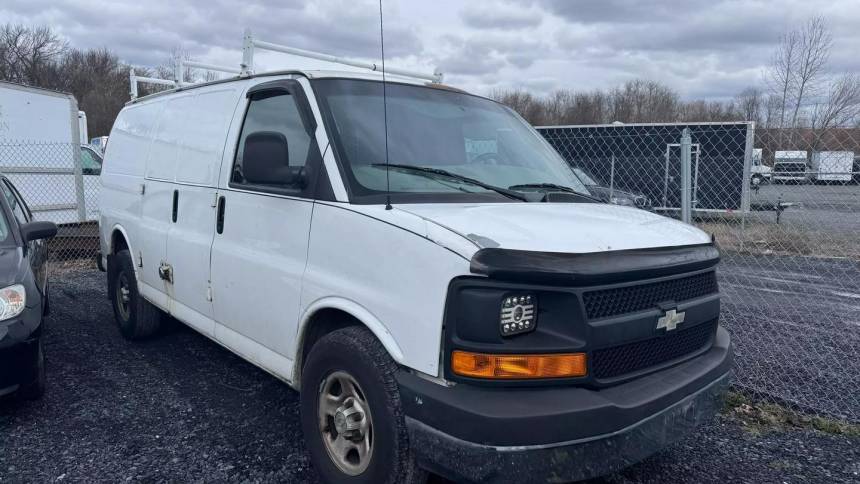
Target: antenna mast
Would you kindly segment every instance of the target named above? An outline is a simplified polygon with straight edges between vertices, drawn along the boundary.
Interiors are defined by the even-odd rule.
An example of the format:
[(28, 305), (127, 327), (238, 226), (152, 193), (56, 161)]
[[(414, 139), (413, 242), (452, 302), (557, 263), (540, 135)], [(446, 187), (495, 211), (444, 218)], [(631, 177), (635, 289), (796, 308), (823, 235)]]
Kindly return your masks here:
[(381, 48), (383, 103), (384, 120), (385, 150), (386, 178), (386, 201), (385, 210), (392, 210), (391, 200), (390, 187), (389, 147), (388, 142), (387, 107), (386, 76), (385, 62), (384, 43), (383, 14), (382, 0), (379, 0), (380, 30)]

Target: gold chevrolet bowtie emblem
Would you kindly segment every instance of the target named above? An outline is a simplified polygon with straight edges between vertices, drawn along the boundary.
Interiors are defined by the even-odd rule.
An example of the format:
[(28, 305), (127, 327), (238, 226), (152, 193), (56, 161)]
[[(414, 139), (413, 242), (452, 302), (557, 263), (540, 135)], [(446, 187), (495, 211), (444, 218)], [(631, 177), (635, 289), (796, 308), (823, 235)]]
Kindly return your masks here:
[(678, 312), (674, 309), (672, 309), (667, 311), (663, 316), (658, 319), (656, 328), (658, 329), (665, 328), (667, 332), (676, 329), (677, 325), (684, 322), (685, 316), (685, 312)]

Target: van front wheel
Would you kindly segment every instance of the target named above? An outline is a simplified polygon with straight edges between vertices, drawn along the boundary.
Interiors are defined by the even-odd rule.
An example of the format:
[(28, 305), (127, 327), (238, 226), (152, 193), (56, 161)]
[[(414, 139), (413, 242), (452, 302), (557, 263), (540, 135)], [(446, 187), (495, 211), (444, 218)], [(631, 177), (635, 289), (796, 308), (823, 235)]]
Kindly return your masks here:
[(418, 483), (426, 481), (426, 473), (418, 468), (411, 452), (395, 374), (398, 367), (377, 339), (364, 327), (349, 327), (327, 334), (313, 346), (306, 360), (302, 374), (301, 409), (301, 424), (312, 463), (326, 483)]
[(139, 340), (150, 336), (156, 333), (160, 327), (162, 314), (159, 309), (147, 301), (139, 293), (132, 260), (129, 250), (121, 250), (113, 258), (113, 263), (108, 271), (110, 280), (108, 286), (116, 320), (122, 335), (128, 340)]

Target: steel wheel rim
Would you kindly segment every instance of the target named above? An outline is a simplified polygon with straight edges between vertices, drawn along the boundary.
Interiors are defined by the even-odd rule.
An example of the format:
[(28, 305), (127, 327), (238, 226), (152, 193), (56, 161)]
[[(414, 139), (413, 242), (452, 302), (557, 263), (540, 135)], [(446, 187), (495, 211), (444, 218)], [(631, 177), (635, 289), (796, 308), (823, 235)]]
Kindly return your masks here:
[(373, 451), (373, 431), (372, 418), (365, 394), (354, 378), (346, 372), (336, 371), (327, 376), (319, 387), (318, 402), (318, 425), (323, 443), (332, 462), (345, 474), (355, 476), (365, 471), (371, 462)]
[(130, 284), (127, 275), (123, 272), (121, 272), (118, 279), (116, 294), (117, 307), (121, 317), (124, 321), (128, 321), (130, 316)]

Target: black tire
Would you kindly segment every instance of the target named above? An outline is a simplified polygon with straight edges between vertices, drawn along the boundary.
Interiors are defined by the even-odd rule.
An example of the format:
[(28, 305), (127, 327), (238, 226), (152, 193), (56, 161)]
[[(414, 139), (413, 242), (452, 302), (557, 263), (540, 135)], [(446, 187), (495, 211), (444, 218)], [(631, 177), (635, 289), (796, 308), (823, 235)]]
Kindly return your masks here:
[[(426, 482), (428, 474), (417, 466), (409, 445), (408, 435), (395, 376), (398, 367), (381, 344), (366, 328), (356, 326), (337, 330), (321, 338), (311, 349), (303, 368), (300, 398), (301, 422), (306, 444), (312, 463), (325, 482), (363, 484), (400, 483), (413, 484)], [(358, 383), (370, 413), (372, 424), (372, 450), (367, 468), (357, 475), (350, 475), (341, 470), (328, 454), (321, 427), (319, 412), (319, 404), (324, 382), (335, 372), (348, 374)]]
[(121, 250), (113, 258), (113, 264), (109, 271), (109, 285), (110, 297), (115, 317), (121, 333), (127, 340), (138, 340), (153, 336), (161, 327), (162, 311), (144, 299), (139, 293), (131, 256), (128, 250)]
[(32, 371), (33, 377), (31, 381), (23, 385), (19, 389), (19, 396), (25, 400), (36, 400), (40, 398), (44, 395), (46, 387), (46, 375), (43, 345), (41, 338), (33, 345), (32, 364)]

